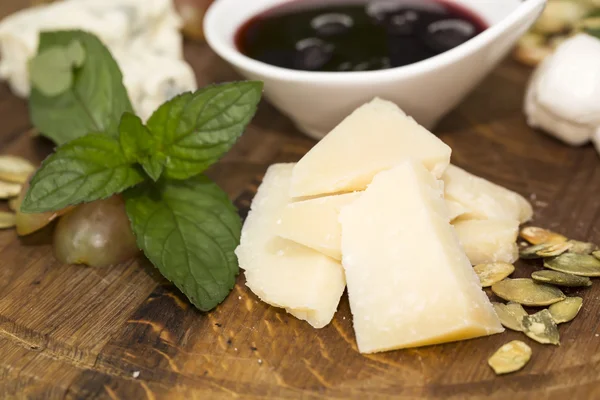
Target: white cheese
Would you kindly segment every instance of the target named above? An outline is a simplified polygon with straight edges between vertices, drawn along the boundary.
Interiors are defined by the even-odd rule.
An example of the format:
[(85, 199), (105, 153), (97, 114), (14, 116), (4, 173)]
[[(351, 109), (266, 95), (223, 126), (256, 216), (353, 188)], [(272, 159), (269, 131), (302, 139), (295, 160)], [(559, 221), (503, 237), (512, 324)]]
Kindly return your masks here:
[(466, 220), (453, 223), (461, 243), (472, 265), (498, 262), (513, 263), (518, 259), (518, 247), (516, 240), (518, 236), (519, 226), (519, 221), (513, 220)]
[(541, 129), (559, 139), (573, 146), (585, 144), (591, 139), (596, 129), (600, 127), (600, 40), (586, 34), (579, 34), (563, 42), (553, 54), (545, 59), (535, 72), (529, 84), (525, 100), (525, 112), (530, 126)]
[(448, 199), (445, 199), (449, 214), (449, 220), (452, 221), (469, 213), (470, 212), (468, 208), (464, 205), (456, 201)]
[[(145, 117), (149, 114), (148, 109), (154, 109), (167, 100), (175, 89), (177, 93), (196, 89), (197, 85), (192, 70), (183, 60), (182, 37), (179, 31), (181, 23), (171, 0), (66, 0), (61, 2), (25, 9), (7, 17), (0, 22), (0, 79), (6, 80), (15, 94), (22, 97), (28, 97), (30, 88), (27, 63), (36, 54), (40, 32), (50, 30), (81, 29), (94, 34), (104, 43), (115, 56), (123, 72), (126, 86), (131, 95), (133, 105), (138, 113)], [(139, 90), (141, 82), (145, 82), (145, 89)]]
[(341, 228), (338, 219), (341, 208), (353, 202), (360, 196), (360, 192), (356, 192), (301, 201), (289, 204), (283, 211), (276, 227), (276, 234), (282, 237), (311, 248), (338, 260), (342, 260), (341, 249)]
[(356, 338), (360, 352), (368, 353), (461, 340), (501, 332), (503, 329), (486, 294), (482, 291), (480, 283), (449, 222), (448, 212), (440, 185), (420, 163), (410, 161), (377, 175), (361, 197), (341, 211), (343, 265), (345, 270)]
[(307, 153), (297, 164), (293, 172), (291, 193), (293, 197), (302, 197), (364, 190), (378, 172), (391, 168), (411, 157), (423, 163), (423, 165), (439, 178), (449, 163), (451, 149), (439, 139), (402, 112), (394, 103), (377, 98), (371, 102), (360, 107), (344, 120)]
[(241, 269), (245, 270), (246, 284), (254, 293), (264, 301), (274, 306), (284, 308), (293, 315), (306, 321), (316, 328), (321, 328), (330, 322), (336, 310), (345, 286), (343, 270), (339, 262), (316, 251), (279, 237), (274, 233), (282, 212), (290, 202), (289, 190), (293, 164), (277, 164), (270, 167), (265, 176), (252, 203), (250, 212), (243, 227), (240, 245), (236, 251)]
[(501, 219), (518, 220), (523, 223), (531, 219), (533, 212), (531, 204), (522, 196), (512, 191), (469, 173), (451, 164), (446, 170), (442, 178), (445, 184), (445, 199), (460, 203), (467, 208), (468, 212), (462, 215), (460, 219)]

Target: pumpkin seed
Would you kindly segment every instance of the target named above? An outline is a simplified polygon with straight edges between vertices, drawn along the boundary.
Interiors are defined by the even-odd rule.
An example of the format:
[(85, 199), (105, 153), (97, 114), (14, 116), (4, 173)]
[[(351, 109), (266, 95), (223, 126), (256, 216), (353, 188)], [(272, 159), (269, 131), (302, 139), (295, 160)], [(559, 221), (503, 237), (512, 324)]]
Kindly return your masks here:
[(556, 324), (564, 323), (568, 322), (572, 320), (576, 317), (582, 306), (582, 298), (578, 297), (567, 297), (566, 299), (560, 302), (551, 305), (548, 309), (553, 319)]
[(550, 243), (541, 243), (543, 244), (539, 244), (522, 248), (519, 251), (519, 255), (521, 259), (530, 259), (543, 258), (537, 252), (542, 251), (553, 245)]
[(594, 243), (584, 242), (574, 240), (570, 240), (567, 242), (572, 244), (571, 248), (568, 251), (571, 253), (582, 254), (586, 254), (588, 255), (597, 250), (597, 246)]
[(480, 264), (473, 267), (480, 280), (482, 287), (488, 287), (504, 279), (514, 272), (515, 268), (512, 264), (504, 263), (491, 263), (487, 264)]
[(523, 317), (528, 315), (527, 313), (520, 304), (511, 302), (507, 304), (504, 304), (496, 302), (491, 302), (501, 323), (505, 327), (512, 330), (519, 331), (523, 331), (524, 329), (522, 322)]
[(574, 244), (567, 242), (561, 243), (555, 243), (551, 244), (547, 247), (537, 252), (538, 255), (544, 258), (557, 256), (569, 250)]
[(532, 274), (532, 278), (537, 282), (547, 283), (559, 286), (572, 287), (588, 287), (592, 285), (592, 283), (590, 279), (586, 277), (550, 270), (544, 270), (540, 271), (536, 271)]
[(595, 258), (600, 259), (600, 251), (594, 251), (592, 254)]
[(559, 289), (553, 286), (534, 282), (532, 279), (524, 278), (518, 279), (507, 279), (492, 285), (492, 291), (498, 296), (506, 300), (511, 301), (528, 306), (544, 306), (552, 304), (562, 300), (566, 298), (563, 292)]
[(520, 232), (520, 236), (529, 242), (534, 245), (546, 243), (560, 243), (565, 242), (569, 239), (564, 236), (559, 234), (542, 228), (536, 227), (525, 227)]
[(573, 245), (573, 244), (566, 242), (560, 243), (546, 243), (530, 246), (520, 249), (519, 254), (520, 258), (524, 259), (528, 259), (543, 258), (557, 256), (569, 250)]
[(17, 183), (8, 182), (0, 181), (0, 199), (7, 199), (18, 196), (21, 191), (22, 185)]
[(559, 334), (557, 326), (549, 310), (545, 309), (537, 313), (523, 317), (524, 332), (527, 336), (536, 341), (543, 344), (550, 344), (559, 345)]
[(6, 212), (0, 212), (0, 229), (6, 229), (14, 227), (16, 223), (16, 216), (14, 213)]
[(21, 157), (9, 155), (0, 156), (0, 179), (3, 180), (16, 183), (25, 183), (30, 175), (35, 171), (35, 166), (27, 160)]
[(499, 348), (488, 360), (488, 364), (494, 371), (498, 375), (517, 371), (523, 368), (527, 364), (531, 357), (532, 351), (528, 345), (521, 341), (516, 340), (508, 343)]
[(571, 253), (566, 253), (551, 259), (545, 260), (544, 267), (553, 270), (580, 276), (595, 277), (600, 276), (600, 259), (597, 258), (591, 255), (586, 255)]

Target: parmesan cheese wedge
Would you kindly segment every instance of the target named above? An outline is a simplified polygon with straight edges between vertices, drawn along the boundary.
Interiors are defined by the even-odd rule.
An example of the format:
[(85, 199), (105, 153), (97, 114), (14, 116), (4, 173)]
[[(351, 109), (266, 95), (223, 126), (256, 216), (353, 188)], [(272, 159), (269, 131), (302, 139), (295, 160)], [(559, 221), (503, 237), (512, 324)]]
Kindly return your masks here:
[(292, 203), (285, 208), (277, 225), (276, 233), (282, 237), (311, 248), (335, 259), (341, 261), (341, 227), (338, 220), (339, 213), (342, 207), (350, 204), (360, 197), (360, 192), (323, 197)]
[(345, 280), (341, 263), (309, 248), (279, 237), (275, 233), (277, 224), (285, 207), (290, 203), (289, 190), (293, 164), (276, 164), (269, 168), (251, 206), (251, 210), (243, 227), (240, 246), (235, 250), (241, 268), (245, 270), (246, 284), (261, 300), (276, 307), (280, 307), (300, 319), (305, 320), (315, 328), (322, 328), (331, 321), (345, 287)]
[(449, 222), (448, 210), (443, 198), (443, 192), (434, 177), (418, 162), (408, 161), (390, 170), (378, 174), (360, 198), (341, 210), (343, 264), (346, 274), (349, 297), (358, 347), (362, 354), (455, 341), (502, 332), (502, 327), (486, 294), (482, 291), (480, 283)]
[(439, 139), (402, 112), (394, 103), (377, 98), (356, 110), (328, 134), (301, 159), (294, 168), (291, 187), (291, 197), (303, 197), (364, 190), (378, 172), (391, 168), (410, 157), (419, 161), (437, 177), (441, 176), (450, 161), (451, 149)]
[(454, 222), (453, 224), (458, 235), (460, 241), (472, 265), (500, 262), (512, 264), (519, 258), (517, 241), (519, 226), (519, 221), (513, 220), (465, 220)]
[(442, 177), (445, 185), (445, 199), (459, 203), (466, 207), (469, 211), (461, 216), (462, 219), (500, 219), (517, 220), (523, 223), (531, 219), (533, 215), (532, 205), (522, 196), (512, 191), (469, 173), (457, 166), (449, 165)]

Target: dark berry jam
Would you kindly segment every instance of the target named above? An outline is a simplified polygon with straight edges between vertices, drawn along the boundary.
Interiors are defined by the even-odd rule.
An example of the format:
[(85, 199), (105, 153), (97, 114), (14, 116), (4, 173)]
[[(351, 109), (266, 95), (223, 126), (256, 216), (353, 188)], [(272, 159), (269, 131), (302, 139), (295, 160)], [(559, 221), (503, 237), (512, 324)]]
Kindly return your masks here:
[(471, 11), (454, 3), (436, 0), (294, 0), (255, 16), (243, 25), (236, 34), (236, 45), (241, 52), (249, 57), (275, 66), (297, 70), (339, 72), (382, 70), (407, 65), (424, 60), (449, 50), (471, 39), (487, 28), (485, 22)]

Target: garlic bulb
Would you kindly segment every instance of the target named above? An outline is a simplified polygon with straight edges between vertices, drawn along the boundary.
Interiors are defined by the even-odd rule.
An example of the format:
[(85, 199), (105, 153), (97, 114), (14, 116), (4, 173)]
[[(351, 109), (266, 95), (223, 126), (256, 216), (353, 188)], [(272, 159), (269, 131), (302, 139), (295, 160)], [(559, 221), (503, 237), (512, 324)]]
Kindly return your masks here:
[(600, 40), (587, 34), (579, 34), (567, 40), (559, 46), (554, 54), (545, 59), (535, 72), (529, 84), (525, 100), (525, 112), (529, 125), (535, 128), (540, 128), (559, 139), (573, 146), (582, 145), (590, 141), (600, 127)]

